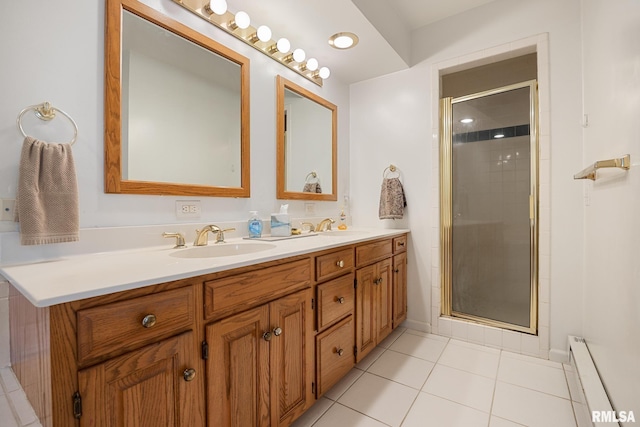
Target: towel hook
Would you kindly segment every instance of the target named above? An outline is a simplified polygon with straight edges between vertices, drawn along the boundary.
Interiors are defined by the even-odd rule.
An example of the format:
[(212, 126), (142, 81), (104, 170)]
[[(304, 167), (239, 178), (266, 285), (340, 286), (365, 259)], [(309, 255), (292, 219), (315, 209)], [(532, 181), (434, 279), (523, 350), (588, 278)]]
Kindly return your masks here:
[(43, 102), (45, 103), (28, 106), (20, 112), (17, 118), (17, 124), (18, 128), (24, 137), (28, 137), (22, 126), (22, 118), (27, 111), (33, 110), (37, 118), (45, 121), (49, 121), (56, 117), (56, 112), (60, 113), (70, 121), (74, 129), (74, 135), (69, 144), (73, 145), (77, 139), (78, 133), (78, 128), (76, 122), (65, 112), (53, 106), (48, 102)]

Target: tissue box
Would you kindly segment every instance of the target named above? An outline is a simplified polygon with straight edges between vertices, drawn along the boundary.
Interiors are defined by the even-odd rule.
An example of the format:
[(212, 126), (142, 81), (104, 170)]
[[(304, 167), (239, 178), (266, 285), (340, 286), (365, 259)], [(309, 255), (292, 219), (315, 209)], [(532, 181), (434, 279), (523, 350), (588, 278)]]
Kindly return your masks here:
[(291, 223), (289, 214), (283, 214), (277, 213), (275, 214), (271, 214), (271, 236), (276, 236), (280, 237), (285, 236), (291, 236)]

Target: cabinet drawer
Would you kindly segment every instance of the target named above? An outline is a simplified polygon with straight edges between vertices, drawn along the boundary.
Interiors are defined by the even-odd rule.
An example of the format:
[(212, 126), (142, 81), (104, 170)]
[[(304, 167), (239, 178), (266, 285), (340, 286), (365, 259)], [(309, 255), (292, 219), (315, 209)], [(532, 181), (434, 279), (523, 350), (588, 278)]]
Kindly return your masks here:
[(393, 251), (392, 239), (388, 239), (386, 240), (378, 241), (356, 247), (356, 263), (358, 267), (369, 264), (378, 260), (391, 256)]
[(354, 260), (353, 249), (349, 248), (328, 254), (316, 257), (316, 280), (321, 281), (341, 274), (354, 267)]
[(221, 318), (222, 316), (242, 311), (309, 286), (311, 279), (311, 269), (309, 258), (301, 260), (250, 271), (221, 279), (205, 282), (205, 319)]
[(403, 236), (397, 237), (393, 239), (393, 254), (398, 253), (406, 251), (407, 247), (407, 235)]
[(322, 330), (336, 321), (353, 312), (354, 308), (355, 293), (354, 288), (354, 274), (352, 273), (317, 286), (318, 318), (318, 331)]
[(77, 319), (78, 361), (80, 365), (90, 362), (106, 355), (111, 356), (135, 349), (182, 331), (193, 328), (194, 322), (194, 314), (192, 308), (194, 304), (194, 290), (192, 286), (181, 288), (86, 309), (77, 312)]
[(353, 352), (354, 346), (354, 331), (353, 316), (349, 316), (334, 327), (320, 334), (316, 338), (317, 378), (317, 398), (323, 394), (339, 381), (355, 365), (355, 360)]

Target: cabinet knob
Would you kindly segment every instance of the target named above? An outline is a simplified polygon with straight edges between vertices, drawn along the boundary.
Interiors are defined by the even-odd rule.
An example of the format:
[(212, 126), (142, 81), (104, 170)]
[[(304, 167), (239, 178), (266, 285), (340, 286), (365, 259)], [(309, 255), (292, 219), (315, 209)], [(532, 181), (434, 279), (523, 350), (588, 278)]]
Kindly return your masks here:
[(336, 349), (336, 354), (337, 352), (338, 356), (342, 356), (344, 354), (344, 350), (340, 348), (338, 349)]
[(345, 302), (345, 298), (343, 297), (339, 297), (338, 296), (337, 301), (339, 304), (343, 304)]
[(155, 315), (153, 314), (147, 314), (142, 320), (142, 326), (145, 328), (149, 328), (153, 327), (156, 323), (157, 320)]
[(275, 329), (274, 327), (273, 334), (276, 336), (280, 336), (282, 333), (283, 332), (281, 328), (280, 327), (276, 327)]
[(394, 271), (395, 273), (399, 273), (400, 270), (399, 269), (395, 269)]
[(373, 283), (377, 285), (378, 285), (382, 282), (382, 278), (378, 278), (373, 281)]
[(196, 375), (196, 373), (195, 369), (189, 368), (187, 369), (185, 369), (183, 373), (183, 377), (185, 381), (190, 382), (194, 380)]
[(341, 267), (339, 268), (343, 268), (345, 264), (343, 260), (340, 260), (336, 262), (336, 266)]
[(272, 337), (272, 336), (271, 332), (267, 331), (266, 333), (265, 331), (262, 337), (265, 341), (270, 341)]

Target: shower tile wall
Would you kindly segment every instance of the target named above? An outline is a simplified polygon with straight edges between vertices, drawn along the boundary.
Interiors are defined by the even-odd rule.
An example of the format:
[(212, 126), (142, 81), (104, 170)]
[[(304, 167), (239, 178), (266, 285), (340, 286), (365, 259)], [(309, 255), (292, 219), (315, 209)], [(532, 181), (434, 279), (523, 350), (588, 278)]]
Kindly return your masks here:
[(529, 322), (529, 256), (530, 252), (529, 235), (529, 187), (530, 171), (529, 136), (518, 137), (453, 144), (453, 232), (454, 288), (454, 310), (493, 319), (526, 326)]

